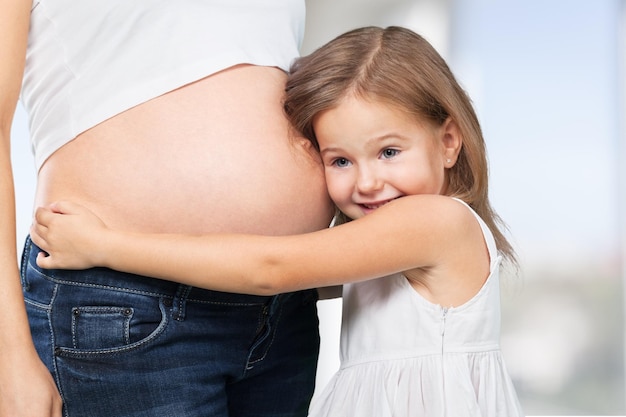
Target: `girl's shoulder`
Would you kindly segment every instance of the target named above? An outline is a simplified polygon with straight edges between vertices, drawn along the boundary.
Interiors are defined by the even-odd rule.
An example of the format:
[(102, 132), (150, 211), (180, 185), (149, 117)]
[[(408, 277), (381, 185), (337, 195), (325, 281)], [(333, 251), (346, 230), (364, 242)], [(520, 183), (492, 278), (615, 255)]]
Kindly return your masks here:
[[(437, 195), (403, 197), (398, 203), (398, 216), (403, 211), (408, 217), (419, 218), (418, 222), (424, 225), (423, 235), (427, 242), (421, 249), (429, 255), (429, 260), (424, 267), (420, 267), (404, 272), (412, 286), (427, 299), (436, 304), (451, 306), (461, 305), (475, 295), (490, 274), (493, 251), (493, 239), (486, 225), (468, 204), (456, 198)], [(410, 220), (406, 218), (407, 226), (410, 230)]]
[(390, 214), (395, 215), (405, 215), (409, 217), (418, 216), (421, 222), (426, 220), (436, 226), (445, 229), (458, 230), (457, 228), (464, 225), (480, 223), (481, 220), (470, 206), (462, 200), (457, 198), (448, 196), (431, 194), (417, 195), (405, 196), (390, 203)]

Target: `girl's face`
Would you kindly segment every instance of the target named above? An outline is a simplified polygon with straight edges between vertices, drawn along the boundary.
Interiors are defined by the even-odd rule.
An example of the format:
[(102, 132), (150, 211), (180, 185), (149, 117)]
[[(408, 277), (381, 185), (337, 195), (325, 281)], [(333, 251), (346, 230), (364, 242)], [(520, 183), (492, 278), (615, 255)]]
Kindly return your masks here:
[(320, 113), (314, 120), (313, 126), (317, 137), (324, 166), (327, 185), (330, 196), (341, 211), (352, 219), (360, 218), (390, 201), (403, 196), (419, 194), (445, 194), (447, 181), (446, 169), (454, 165), (461, 145), (461, 141), (455, 123), (449, 120), (438, 128), (430, 123), (420, 123), (406, 113), (384, 103), (348, 96), (342, 100), (338, 106)]

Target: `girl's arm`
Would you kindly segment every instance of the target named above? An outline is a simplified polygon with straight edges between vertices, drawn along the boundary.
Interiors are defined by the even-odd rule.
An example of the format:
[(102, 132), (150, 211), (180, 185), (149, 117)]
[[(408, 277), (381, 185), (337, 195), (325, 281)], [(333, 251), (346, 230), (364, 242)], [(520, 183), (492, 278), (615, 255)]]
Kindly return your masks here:
[(221, 291), (267, 295), (308, 288), (314, 288), (365, 280), (420, 267), (434, 267), (454, 255), (455, 248), (462, 247), (470, 229), (475, 233), (476, 229), (467, 227), (467, 222), (477, 223), (467, 208), (448, 197), (431, 195), (404, 197), (394, 201), (360, 219), (332, 228), (306, 234), (287, 236), (269, 236), (234, 234), (215, 234), (199, 236), (160, 234), (142, 234), (111, 230), (86, 209), (66, 202), (58, 203), (50, 209), (39, 209), (36, 215), (37, 224), (32, 228), (33, 241), (50, 255), (39, 254), (38, 264), (45, 268), (83, 268), (97, 265), (148, 276), (172, 280), (186, 284)]
[(20, 89), (25, 60), (31, 2), (23, 0), (0, 0), (0, 83), (0, 272), (0, 303), (2, 310), (0, 317), (0, 417), (40, 417), (61, 416), (61, 400), (50, 373), (40, 360), (33, 345), (26, 315), (17, 264), (14, 187), (10, 153), (10, 132)]

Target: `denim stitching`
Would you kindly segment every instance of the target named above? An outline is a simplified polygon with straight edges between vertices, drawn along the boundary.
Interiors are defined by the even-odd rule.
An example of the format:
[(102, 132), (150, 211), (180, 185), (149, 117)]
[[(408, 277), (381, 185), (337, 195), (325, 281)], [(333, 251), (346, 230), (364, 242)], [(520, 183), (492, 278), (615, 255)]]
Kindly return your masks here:
[[(56, 382), (57, 387), (58, 391), (63, 403), (65, 402), (64, 392), (62, 387), (57, 364), (57, 359), (55, 354), (56, 350), (56, 346), (53, 327), (52, 322), (52, 307), (56, 298), (58, 290), (58, 285), (55, 285), (52, 291), (52, 295), (50, 299), (50, 304), (48, 308), (46, 308), (47, 312), (46, 313), (48, 320), (48, 327), (50, 338), (50, 345), (52, 350), (51, 355), (51, 360), (54, 371), (54, 375), (53, 376)], [(66, 409), (66, 407), (63, 407), (63, 413), (65, 417), (69, 417), (69, 413)]]
[(176, 317), (174, 319), (178, 321), (183, 321), (185, 318), (185, 309), (188, 295), (191, 291), (192, 287), (184, 285), (180, 285), (177, 291), (176, 298), (178, 298), (178, 305), (176, 313)]
[(51, 305), (48, 305), (44, 304), (25, 298), (24, 302), (34, 307), (41, 309), (41, 310), (50, 311), (51, 307)]
[[(279, 303), (278, 314), (271, 332), (271, 338), (262, 356), (257, 359), (253, 361), (248, 361), (246, 367), (246, 371), (253, 369), (254, 365), (263, 361), (272, 347), (274, 342), (279, 323), (282, 316), (283, 308), (282, 299)], [(251, 357), (255, 349), (258, 344), (249, 352), (248, 359)]]
[(79, 349), (76, 336), (78, 332), (78, 327), (77, 317), (82, 316), (82, 312), (109, 312), (123, 315), (124, 319), (124, 342), (126, 345), (130, 344), (130, 328), (129, 324), (131, 319), (131, 315), (125, 315), (123, 312), (130, 309), (132, 313), (133, 309), (128, 307), (106, 306), (82, 306), (72, 308), (71, 330), (72, 336), (72, 342), (74, 349)]
[(23, 291), (29, 291), (30, 286), (26, 279), (26, 272), (29, 256), (30, 258), (31, 242), (30, 237), (28, 236), (24, 245), (21, 259), (20, 268), (20, 275)]
[(56, 355), (68, 357), (81, 358), (94, 355), (117, 354), (126, 353), (137, 349), (151, 342), (156, 339), (162, 334), (169, 322), (163, 303), (159, 303), (159, 308), (162, 314), (162, 321), (152, 334), (141, 340), (132, 344), (122, 347), (106, 349), (90, 350), (80, 350), (68, 348), (58, 347), (55, 350)]

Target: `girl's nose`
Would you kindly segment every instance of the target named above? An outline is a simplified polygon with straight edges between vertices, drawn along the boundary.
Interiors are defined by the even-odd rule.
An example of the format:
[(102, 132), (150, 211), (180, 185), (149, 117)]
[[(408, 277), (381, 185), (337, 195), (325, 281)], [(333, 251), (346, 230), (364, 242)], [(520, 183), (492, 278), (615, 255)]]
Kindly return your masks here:
[(361, 193), (369, 193), (380, 190), (384, 182), (381, 177), (377, 174), (376, 170), (370, 167), (359, 169), (359, 172), (356, 184), (356, 189)]

